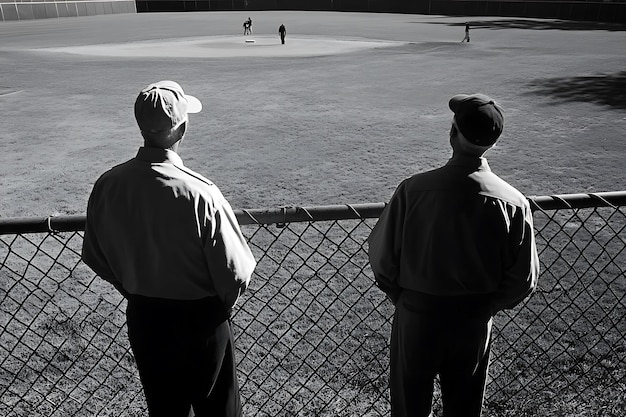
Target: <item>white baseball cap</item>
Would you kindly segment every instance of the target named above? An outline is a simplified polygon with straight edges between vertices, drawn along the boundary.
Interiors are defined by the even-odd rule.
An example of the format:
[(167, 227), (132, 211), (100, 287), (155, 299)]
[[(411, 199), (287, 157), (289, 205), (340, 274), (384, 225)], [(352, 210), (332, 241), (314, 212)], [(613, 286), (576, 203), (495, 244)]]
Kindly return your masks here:
[(134, 110), (136, 120), (141, 131), (154, 134), (165, 133), (177, 128), (183, 123), (188, 121), (188, 113), (199, 113), (202, 109), (202, 104), (196, 97), (185, 94), (182, 88), (178, 83), (168, 80), (164, 80), (149, 85), (140, 92), (135, 102)]

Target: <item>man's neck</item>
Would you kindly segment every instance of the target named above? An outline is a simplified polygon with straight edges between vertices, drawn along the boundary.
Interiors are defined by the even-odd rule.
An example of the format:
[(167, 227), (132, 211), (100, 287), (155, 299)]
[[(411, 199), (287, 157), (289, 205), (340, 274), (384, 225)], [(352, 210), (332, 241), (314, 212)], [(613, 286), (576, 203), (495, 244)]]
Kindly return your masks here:
[(177, 153), (178, 148), (179, 144), (180, 141), (176, 142), (169, 147), (165, 148), (157, 146), (148, 142), (149, 141), (144, 141), (144, 147), (149, 148), (155, 149), (159, 149), (168, 150)]

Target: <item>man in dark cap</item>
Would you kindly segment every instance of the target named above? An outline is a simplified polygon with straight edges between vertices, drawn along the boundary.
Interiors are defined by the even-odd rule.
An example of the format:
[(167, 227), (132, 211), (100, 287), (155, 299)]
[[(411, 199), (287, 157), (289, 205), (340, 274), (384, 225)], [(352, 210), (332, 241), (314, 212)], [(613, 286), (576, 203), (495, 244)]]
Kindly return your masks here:
[(522, 194), (491, 171), (484, 155), (496, 143), (503, 129), (504, 119), (501, 107), (490, 98), (481, 94), (453, 96), (448, 105), (454, 114), (450, 136), (453, 155), (444, 167), (412, 176), (399, 185), (369, 237), (369, 259), (378, 286), (395, 304), (390, 357), (390, 386), (393, 417), (425, 417), (431, 414), (434, 377), (439, 375), (445, 417), (480, 417), (489, 360), (492, 318), (498, 311), (513, 308), (527, 297), (536, 286), (539, 264), (535, 243), (531, 208)]
[(192, 407), (196, 416), (240, 417), (241, 409), (235, 365), (233, 336), (229, 318), (231, 310), (248, 285), (256, 263), (240, 229), (231, 207), (218, 188), (209, 180), (185, 167), (177, 151), (188, 129), (188, 114), (201, 112), (202, 106), (198, 98), (185, 94), (178, 82), (161, 81), (148, 86), (139, 93), (135, 103), (135, 117), (145, 142), (134, 158), (107, 171), (96, 181), (88, 203), (82, 258), (100, 277), (114, 285), (127, 300), (127, 322), (129, 339), (137, 364), (150, 416), (187, 417)]

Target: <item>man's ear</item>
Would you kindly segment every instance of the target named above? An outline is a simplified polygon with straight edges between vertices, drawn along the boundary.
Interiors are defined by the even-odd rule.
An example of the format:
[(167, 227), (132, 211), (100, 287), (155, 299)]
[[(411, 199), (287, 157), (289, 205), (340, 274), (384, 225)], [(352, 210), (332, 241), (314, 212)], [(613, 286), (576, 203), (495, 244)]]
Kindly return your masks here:
[(181, 140), (183, 138), (186, 132), (187, 128), (187, 123), (189, 122), (184, 122), (184, 123), (180, 125), (178, 129), (179, 131), (178, 133)]

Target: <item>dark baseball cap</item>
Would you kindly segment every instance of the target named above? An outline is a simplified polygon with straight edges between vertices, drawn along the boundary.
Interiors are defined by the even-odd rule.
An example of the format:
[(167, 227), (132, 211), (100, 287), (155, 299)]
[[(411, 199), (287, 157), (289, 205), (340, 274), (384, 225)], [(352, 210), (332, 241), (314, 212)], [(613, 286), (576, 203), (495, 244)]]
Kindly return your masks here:
[(502, 133), (504, 122), (504, 116), (501, 107), (491, 98), (483, 94), (474, 94), (470, 95), (460, 94), (451, 98), (449, 102), (450, 109), (454, 112), (456, 125), (464, 137), (471, 143), (478, 146), (490, 146), (494, 144)]
[(199, 113), (202, 109), (202, 103), (195, 97), (190, 95), (186, 95), (180, 85), (174, 81), (164, 80), (149, 85), (140, 92), (135, 102), (134, 110), (136, 120), (141, 131), (155, 134), (166, 133), (178, 127), (183, 123), (188, 121), (188, 113)]

